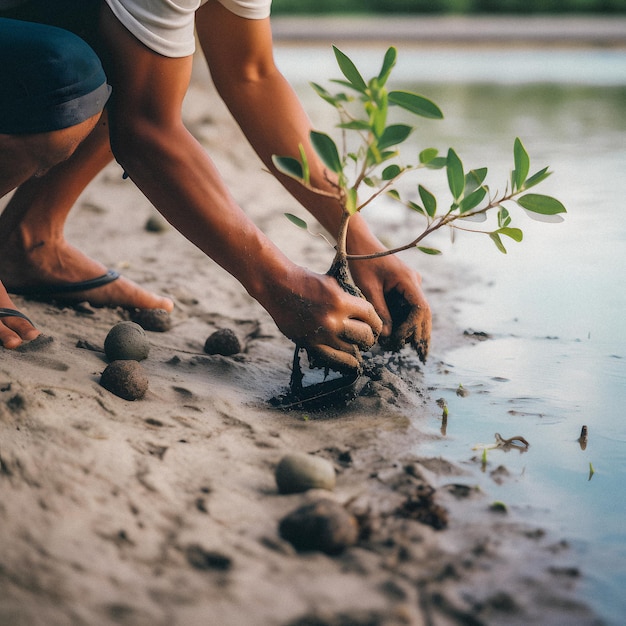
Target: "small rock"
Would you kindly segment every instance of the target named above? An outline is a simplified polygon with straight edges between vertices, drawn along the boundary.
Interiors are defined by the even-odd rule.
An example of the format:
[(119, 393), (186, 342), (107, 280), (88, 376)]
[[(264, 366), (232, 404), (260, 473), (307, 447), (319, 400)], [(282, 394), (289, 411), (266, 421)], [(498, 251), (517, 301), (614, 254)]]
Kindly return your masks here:
[(275, 476), (279, 492), (283, 494), (298, 493), (317, 488), (331, 491), (335, 488), (336, 477), (333, 465), (326, 459), (312, 455), (301, 453), (293, 453), (283, 457), (276, 467)]
[(126, 400), (132, 401), (143, 398), (148, 388), (148, 379), (142, 367), (137, 361), (129, 360), (116, 360), (109, 364), (102, 373), (100, 383), (103, 387), (112, 393)]
[(226, 328), (215, 331), (207, 339), (204, 348), (205, 353), (213, 355), (217, 354), (225, 356), (230, 356), (241, 352), (241, 346), (239, 340), (235, 334), (231, 329)]
[(212, 550), (208, 550), (197, 544), (189, 544), (185, 550), (188, 563), (193, 567), (200, 570), (213, 570), (226, 571), (232, 568), (232, 559), (224, 554)]
[(119, 323), (112, 327), (107, 336), (104, 343), (104, 350), (109, 361), (124, 360), (130, 360), (139, 361), (148, 357), (150, 345), (144, 329), (137, 323), (129, 321)]
[(154, 214), (148, 218), (145, 224), (145, 230), (149, 232), (159, 233), (167, 231), (169, 229), (169, 225), (167, 221), (159, 214), (158, 215)]
[(156, 332), (167, 332), (171, 327), (171, 316), (165, 309), (135, 309), (131, 314), (131, 320), (139, 325), (145, 330)]
[(359, 529), (357, 519), (337, 503), (329, 500), (321, 500), (314, 503), (307, 504), (297, 509), (282, 519), (279, 526), (280, 536), (291, 544), (298, 552), (315, 551), (320, 551), (330, 555), (338, 554), (348, 547), (356, 543), (359, 535)]

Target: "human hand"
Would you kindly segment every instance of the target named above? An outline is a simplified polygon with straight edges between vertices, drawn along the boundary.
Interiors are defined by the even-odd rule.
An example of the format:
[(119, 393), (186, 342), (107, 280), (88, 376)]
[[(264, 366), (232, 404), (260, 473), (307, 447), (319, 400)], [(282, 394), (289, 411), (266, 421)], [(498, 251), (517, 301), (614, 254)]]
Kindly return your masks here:
[(272, 286), (270, 298), (259, 298), (274, 320), (280, 330), (298, 346), (306, 349), (311, 366), (329, 368), (342, 373), (348, 373), (361, 368), (361, 350), (367, 350), (375, 343), (383, 325), (371, 304), (364, 299), (347, 294), (333, 277), (313, 273), (298, 267), (291, 275), (284, 275)]
[(375, 259), (352, 261), (350, 265), (351, 273), (356, 283), (383, 321), (383, 327), (378, 341), (384, 349), (395, 352), (399, 351), (405, 344), (410, 343), (417, 353), (420, 361), (425, 362), (428, 353), (432, 324), (431, 310), (421, 288), (421, 276), (393, 255)]

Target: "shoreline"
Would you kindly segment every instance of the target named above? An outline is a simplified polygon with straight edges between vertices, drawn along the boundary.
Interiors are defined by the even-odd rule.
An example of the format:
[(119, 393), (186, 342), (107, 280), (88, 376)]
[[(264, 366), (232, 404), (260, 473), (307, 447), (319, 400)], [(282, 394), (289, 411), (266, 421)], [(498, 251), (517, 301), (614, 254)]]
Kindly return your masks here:
[(370, 16), (289, 16), (279, 15), (272, 17), (272, 30), (276, 42), (282, 44), (302, 44), (338, 42), (357, 42), (363, 44), (377, 44), (388, 42), (419, 46), (516, 46), (616, 48), (626, 48), (626, 16), (605, 17), (596, 15), (584, 16), (488, 16), (473, 17), (459, 16), (419, 16), (415, 15), (395, 16), (382, 15)]

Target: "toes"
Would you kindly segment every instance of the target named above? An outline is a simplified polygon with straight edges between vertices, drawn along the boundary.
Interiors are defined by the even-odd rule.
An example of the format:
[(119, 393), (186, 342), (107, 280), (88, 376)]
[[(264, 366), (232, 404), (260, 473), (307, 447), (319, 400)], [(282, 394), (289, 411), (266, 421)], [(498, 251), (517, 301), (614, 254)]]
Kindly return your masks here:
[(6, 317), (0, 323), (0, 342), (5, 349), (14, 349), (18, 347), (25, 341), (31, 341), (40, 335), (40, 331), (35, 328), (27, 321), (17, 317)]

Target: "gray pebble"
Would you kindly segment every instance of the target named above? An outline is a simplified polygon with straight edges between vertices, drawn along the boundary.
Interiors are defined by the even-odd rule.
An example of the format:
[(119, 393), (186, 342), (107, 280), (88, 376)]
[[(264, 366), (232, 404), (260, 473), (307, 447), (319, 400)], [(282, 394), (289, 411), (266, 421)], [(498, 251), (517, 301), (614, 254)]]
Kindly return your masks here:
[(293, 453), (283, 457), (276, 467), (275, 476), (279, 492), (283, 494), (297, 493), (317, 488), (331, 491), (335, 488), (336, 478), (335, 471), (332, 463), (323, 458), (303, 453)]
[(119, 323), (112, 327), (107, 336), (104, 343), (104, 350), (109, 361), (122, 360), (129, 360), (140, 361), (148, 357), (150, 346), (149, 341), (144, 330), (139, 324), (129, 321)]

